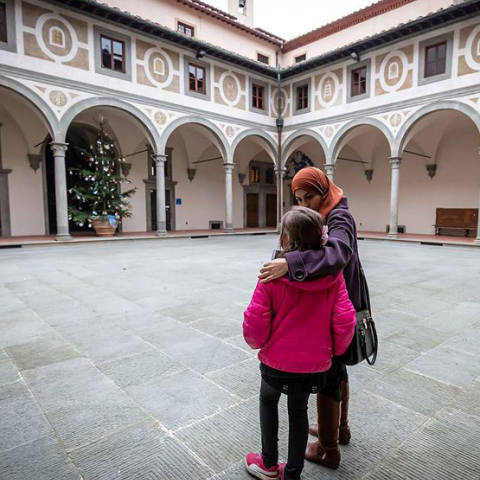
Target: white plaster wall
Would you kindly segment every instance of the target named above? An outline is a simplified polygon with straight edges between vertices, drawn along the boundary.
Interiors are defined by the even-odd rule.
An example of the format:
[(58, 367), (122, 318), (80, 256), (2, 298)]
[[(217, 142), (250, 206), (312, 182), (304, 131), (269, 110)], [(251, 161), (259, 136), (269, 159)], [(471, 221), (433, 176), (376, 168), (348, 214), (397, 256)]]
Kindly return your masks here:
[(480, 180), (480, 163), (478, 154), (479, 136), (470, 122), (460, 121), (452, 125), (444, 135), (437, 156), (437, 172), (432, 181), (427, 174), (425, 159), (405, 154), (401, 169), (399, 216), (399, 224), (407, 225), (407, 233), (435, 234), (434, 226), (436, 215), (436, 208), (478, 208), (479, 202)]
[(382, 159), (379, 155), (374, 163), (374, 173), (371, 183), (367, 182), (364, 172), (365, 168), (362, 164), (338, 161), (335, 173), (335, 183), (343, 189), (349, 203), (350, 210), (355, 219), (359, 231), (367, 231), (384, 232), (387, 224), (389, 223), (390, 195), (390, 165), (386, 154)]
[[(176, 198), (182, 200), (182, 205), (175, 205), (176, 221), (176, 230), (208, 229), (210, 220), (225, 222), (225, 189), (224, 172), (221, 159), (196, 165), (197, 170), (194, 180), (190, 182), (187, 175), (188, 162), (187, 151), (180, 138), (176, 137), (168, 146), (173, 148), (173, 182), (178, 182), (175, 188)], [(201, 159), (213, 158), (219, 156), (218, 150), (213, 145), (202, 153)]]
[[(42, 168), (38, 169), (36, 173), (30, 167), (27, 156), (30, 152), (23, 131), (7, 112), (0, 109), (1, 117), (3, 125), (1, 130), (2, 138), (3, 168), (13, 170), (8, 176), (11, 226), (12, 236), (45, 235), (45, 221), (43, 191)], [(32, 136), (41, 133), (37, 128), (30, 128), (28, 134)], [(37, 137), (39, 142), (45, 138), (47, 132), (41, 132), (42, 136)]]
[[(437, 208), (478, 208), (480, 184), (480, 162), (478, 158), (479, 135), (471, 122), (461, 116), (459, 121), (452, 123), (443, 136), (436, 155), (438, 167), (436, 176), (431, 181), (426, 169), (426, 159), (405, 153), (400, 172), (399, 225), (405, 225), (407, 233), (420, 234), (435, 234), (434, 224)], [(375, 152), (373, 181), (369, 184), (364, 175), (365, 167), (361, 164), (338, 161), (334, 181), (344, 190), (349, 202), (350, 209), (360, 231), (384, 232), (389, 222), (391, 169), (388, 159), (388, 148), (384, 145)], [(418, 152), (422, 145), (430, 145), (434, 139), (427, 137), (435, 135), (435, 131), (423, 129), (420, 137), (411, 142), (405, 149)], [(340, 155), (350, 156), (353, 152), (346, 147)]]
[(283, 55), (282, 63), (285, 67), (294, 64), (294, 58), (306, 52), (308, 59), (336, 49), (367, 37), (372, 36), (381, 32), (397, 26), (401, 23), (406, 23), (420, 17), (449, 6), (453, 4), (453, 0), (418, 0), (414, 2), (387, 13), (378, 16), (307, 45), (298, 48)]
[(247, 57), (256, 60), (257, 56), (256, 52), (259, 51), (270, 56), (270, 64), (275, 67), (275, 55), (276, 47), (272, 44), (221, 21), (207, 16), (188, 7), (171, 0), (138, 0), (134, 2), (130, 0), (106, 0), (107, 4), (135, 14), (141, 17), (158, 23), (176, 31), (177, 19), (195, 27), (195, 37)]

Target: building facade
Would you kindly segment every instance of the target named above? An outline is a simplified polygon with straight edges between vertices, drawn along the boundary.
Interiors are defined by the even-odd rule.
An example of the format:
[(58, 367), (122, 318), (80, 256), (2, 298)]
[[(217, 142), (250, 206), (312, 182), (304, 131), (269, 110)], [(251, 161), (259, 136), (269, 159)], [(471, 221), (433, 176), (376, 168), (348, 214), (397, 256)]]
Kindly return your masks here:
[(161, 236), (169, 230), (222, 229), (275, 226), (283, 211), (294, 202), (289, 187), (293, 173), (304, 164), (324, 169), (345, 191), (360, 230), (434, 234), (437, 208), (478, 208), (480, 193), (480, 0), (385, 0), (289, 42), (253, 26), (252, 1), (230, 1), (228, 14), (198, 0), (110, 0), (104, 4), (91, 0), (0, 0), (0, 220), (2, 237), (55, 234), (59, 240), (67, 239), (79, 229), (69, 221), (67, 210), (72, 182), (68, 171), (82, 162), (77, 149), (88, 147), (95, 137), (99, 118), (104, 118), (118, 154), (126, 159), (121, 169), (137, 190), (132, 200), (132, 216), (121, 223), (123, 232), (155, 231)]

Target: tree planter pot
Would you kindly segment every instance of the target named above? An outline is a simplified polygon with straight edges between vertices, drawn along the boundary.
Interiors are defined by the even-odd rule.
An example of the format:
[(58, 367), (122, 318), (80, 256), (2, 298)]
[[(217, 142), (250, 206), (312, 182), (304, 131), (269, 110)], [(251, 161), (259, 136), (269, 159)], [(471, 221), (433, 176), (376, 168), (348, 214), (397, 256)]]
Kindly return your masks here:
[(96, 219), (92, 219), (92, 225), (97, 235), (103, 237), (109, 237), (114, 236), (115, 232), (117, 228), (118, 224), (116, 220), (111, 222), (109, 218), (98, 218)]

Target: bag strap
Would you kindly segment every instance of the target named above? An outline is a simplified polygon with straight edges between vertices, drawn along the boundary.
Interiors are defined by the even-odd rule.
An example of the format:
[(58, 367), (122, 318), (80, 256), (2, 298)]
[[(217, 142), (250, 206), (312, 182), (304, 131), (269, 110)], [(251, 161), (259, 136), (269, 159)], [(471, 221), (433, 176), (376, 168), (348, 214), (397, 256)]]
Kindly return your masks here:
[(375, 323), (372, 318), (371, 304), (367, 280), (359, 257), (357, 252), (357, 256), (359, 264), (360, 272), (361, 290), (363, 307), (367, 310), (370, 317), (369, 322), (369, 327), (372, 331), (373, 349), (372, 360), (367, 355), (365, 337), (362, 336), (361, 347), (362, 345), (363, 354), (366, 360), (369, 365), (373, 365), (376, 361), (377, 356), (378, 352), (378, 338), (376, 330)]
[(371, 308), (371, 304), (368, 286), (365, 274), (359, 257), (357, 252), (357, 257), (359, 265), (360, 275), (361, 290), (362, 304), (362, 310), (369, 310), (370, 316), (372, 313)]
[(367, 354), (365, 337), (363, 335), (361, 338), (361, 346), (363, 354), (367, 362), (371, 366), (375, 364), (377, 358), (378, 350), (378, 339), (375, 324), (373, 320), (374, 319), (370, 319), (369, 326), (372, 330), (373, 348), (373, 352), (371, 361)]

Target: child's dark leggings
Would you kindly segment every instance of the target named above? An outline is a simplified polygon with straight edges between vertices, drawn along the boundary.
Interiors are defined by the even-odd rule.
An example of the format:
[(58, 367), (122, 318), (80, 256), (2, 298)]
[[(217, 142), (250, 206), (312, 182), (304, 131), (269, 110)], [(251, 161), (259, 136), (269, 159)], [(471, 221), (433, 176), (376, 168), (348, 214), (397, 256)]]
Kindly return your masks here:
[[(292, 480), (299, 480), (304, 466), (304, 457), (308, 439), (308, 418), (307, 414), (309, 393), (300, 392), (288, 395), (289, 432), (288, 453), (288, 460), (285, 471), (285, 479)], [(278, 460), (278, 430), (279, 426), (278, 413), (278, 404), (281, 393), (270, 386), (262, 379), (260, 394), (260, 419), (262, 439), (262, 449), (263, 459), (266, 467), (269, 468), (277, 464)]]

